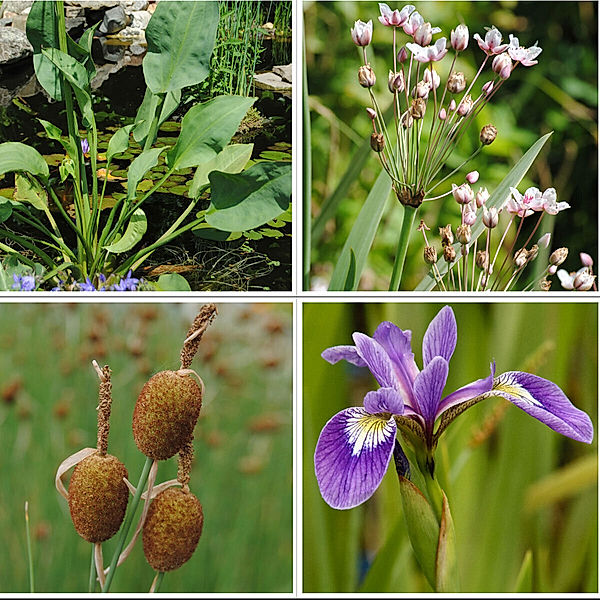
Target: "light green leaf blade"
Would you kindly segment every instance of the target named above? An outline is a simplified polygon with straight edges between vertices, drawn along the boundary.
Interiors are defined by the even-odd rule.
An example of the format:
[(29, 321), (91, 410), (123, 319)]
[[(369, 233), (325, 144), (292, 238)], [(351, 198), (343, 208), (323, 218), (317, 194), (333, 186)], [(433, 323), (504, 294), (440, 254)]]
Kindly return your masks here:
[(344, 290), (349, 291), (354, 290), (356, 283), (356, 256), (353, 249), (351, 247), (350, 252), (350, 263), (346, 279), (344, 286)]
[(533, 586), (533, 566), (532, 553), (531, 549), (527, 549), (515, 584), (514, 593), (531, 593), (534, 591)]
[(436, 561), (436, 584), (435, 588), (437, 592), (458, 593), (459, 589), (455, 532), (454, 525), (447, 498), (443, 493), (442, 514), (437, 548)]
[(215, 171), (210, 174), (211, 192), (211, 203), (206, 215), (206, 222), (215, 228), (225, 231), (246, 231), (259, 226), (278, 216), (287, 209), (291, 200), (291, 165), (287, 163), (258, 163), (242, 173), (232, 174)]
[(15, 187), (13, 195), (13, 199), (17, 202), (22, 202), (30, 204), (35, 208), (42, 211), (46, 210), (48, 205), (48, 196), (46, 190), (34, 179), (17, 173), (15, 176)]
[(244, 168), (251, 156), (254, 144), (233, 144), (225, 147), (217, 156), (205, 163), (199, 165), (196, 170), (189, 192), (190, 197), (196, 198), (201, 188), (210, 184), (209, 174), (214, 171), (218, 171), (231, 174), (238, 173)]
[(148, 50), (143, 62), (144, 75), (148, 88), (155, 94), (168, 92), (199, 83), (208, 76), (210, 60), (214, 45), (219, 17), (218, 2), (196, 2), (172, 1), (158, 4), (145, 32), (148, 45)]
[(49, 174), (48, 166), (40, 153), (33, 148), (19, 142), (5, 142), (0, 145), (0, 175), (9, 172), (28, 172), (34, 175), (47, 179)]
[(72, 158), (76, 156), (77, 150), (69, 138), (63, 138), (62, 131), (58, 127), (51, 123), (42, 119), (37, 119), (43, 126), (46, 133), (49, 138), (57, 141), (61, 144), (67, 153)]
[(104, 249), (115, 254), (126, 252), (130, 250), (141, 240), (147, 229), (147, 221), (146, 216), (142, 209), (138, 208), (134, 212), (122, 237), (115, 243), (105, 246)]
[(143, 152), (134, 159), (129, 167), (127, 188), (128, 200), (132, 200), (135, 198), (137, 185), (143, 178), (147, 172), (158, 164), (159, 157), (166, 147), (152, 148)]
[[(144, 97), (143, 101), (138, 110), (135, 120), (135, 127), (133, 131), (133, 137), (139, 143), (143, 144), (150, 130), (151, 125), (155, 115), (159, 97), (158, 95), (154, 94), (147, 88)], [(179, 105), (181, 97), (181, 89), (166, 93), (162, 107), (158, 122), (159, 126), (170, 117)]]
[[(503, 205), (508, 197), (510, 192), (510, 187), (517, 187), (531, 166), (533, 162), (552, 133), (552, 131), (536, 141), (511, 170), (494, 191), (486, 203), (487, 208), (494, 207), (500, 209)], [(430, 271), (421, 281), (416, 287), (414, 291), (431, 291), (436, 284), (436, 278)], [(483, 224), (481, 215), (479, 215), (476, 222), (472, 227), (471, 246), (478, 237), (483, 232), (485, 227)], [(436, 264), (441, 275), (444, 275), (448, 269), (448, 265), (443, 258), (440, 258)], [(460, 258), (460, 244), (454, 244), (458, 261)]]
[(12, 205), (9, 199), (2, 199), (0, 202), (0, 223), (6, 221), (12, 214)]
[(129, 146), (129, 137), (131, 130), (136, 126), (132, 124), (120, 128), (116, 131), (109, 141), (106, 153), (107, 163), (117, 154), (121, 154), (127, 150)]
[(216, 157), (230, 141), (246, 113), (256, 99), (237, 96), (219, 96), (209, 101), (195, 106), (188, 111), (182, 121), (181, 132), (176, 144), (167, 155), (167, 164), (176, 170), (199, 165)]
[(391, 190), (391, 179), (383, 170), (378, 177), (366, 200), (344, 245), (333, 272), (328, 290), (343, 290), (350, 264), (350, 249), (354, 250), (356, 257), (356, 268), (355, 285), (357, 286), (366, 263), (367, 257)]
[(170, 274), (165, 274), (161, 275), (155, 284), (157, 291), (192, 291), (188, 282), (183, 276), (175, 273)]

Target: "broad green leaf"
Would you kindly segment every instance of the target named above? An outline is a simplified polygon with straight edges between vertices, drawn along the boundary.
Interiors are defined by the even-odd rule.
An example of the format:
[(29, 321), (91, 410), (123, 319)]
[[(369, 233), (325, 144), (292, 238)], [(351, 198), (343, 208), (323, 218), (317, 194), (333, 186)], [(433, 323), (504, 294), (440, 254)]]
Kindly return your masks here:
[[(143, 144), (150, 130), (151, 125), (155, 115), (159, 97), (158, 95), (154, 94), (147, 87), (143, 101), (138, 110), (135, 120), (135, 127), (133, 131), (133, 137), (139, 143)], [(159, 125), (166, 121), (176, 109), (179, 105), (181, 97), (181, 90), (176, 90), (171, 92), (166, 93), (159, 118)]]
[(42, 49), (42, 54), (48, 58), (61, 72), (71, 85), (82, 115), (82, 124), (89, 129), (94, 121), (94, 116), (88, 72), (85, 67), (74, 58), (54, 48)]
[(10, 201), (3, 199), (0, 203), (0, 223), (6, 221), (12, 214), (12, 205)]
[(5, 142), (0, 145), (0, 176), (7, 172), (28, 172), (34, 175), (47, 179), (49, 174), (48, 166), (41, 154), (31, 147), (18, 142)]
[(133, 124), (119, 128), (114, 134), (109, 141), (106, 153), (107, 165), (111, 160), (114, 155), (124, 153), (129, 148), (129, 135), (134, 126)]
[(165, 274), (161, 275), (155, 284), (157, 291), (192, 291), (188, 282), (182, 275), (172, 273), (174, 274)]
[(367, 257), (391, 190), (391, 179), (383, 170), (378, 177), (365, 202), (347, 239), (335, 266), (328, 290), (344, 290), (351, 259), (350, 252), (352, 248), (356, 256), (356, 272), (354, 286), (355, 290), (366, 263)]
[(115, 254), (122, 253), (131, 250), (141, 239), (145, 233), (147, 228), (147, 221), (146, 216), (142, 209), (138, 208), (134, 212), (122, 237), (115, 243), (105, 246), (104, 249)]
[(182, 121), (181, 132), (176, 144), (167, 155), (167, 165), (177, 170), (202, 164), (216, 157), (230, 141), (246, 113), (256, 99), (237, 96), (219, 96), (211, 100), (193, 107), (188, 111)]
[(155, 94), (178, 90), (184, 87), (199, 83), (205, 79), (208, 74), (211, 55), (213, 50), (219, 18), (218, 2), (197, 2), (171, 1), (158, 4), (145, 32), (148, 48), (143, 64), (144, 75), (148, 88)]
[(42, 48), (58, 48), (59, 44), (57, 29), (57, 21), (54, 2), (49, 2), (41, 0), (36, 0), (31, 7), (27, 20), (26, 27), (27, 36), (34, 50), (33, 62), (36, 76), (40, 84), (53, 99), (58, 101), (62, 101), (62, 92), (59, 71), (55, 65), (47, 57), (42, 54)]
[(533, 585), (533, 566), (532, 553), (531, 549), (528, 549), (525, 554), (514, 588), (514, 593), (522, 594), (523, 593), (530, 593), (534, 592)]
[(189, 192), (190, 197), (197, 198), (198, 193), (202, 187), (209, 185), (209, 174), (214, 171), (218, 171), (228, 173), (238, 173), (243, 170), (251, 156), (254, 144), (233, 144), (225, 147), (216, 157), (198, 166), (195, 173)]
[(75, 157), (77, 153), (77, 149), (69, 138), (64, 138), (62, 135), (62, 131), (58, 127), (51, 123), (42, 119), (38, 119), (44, 128), (48, 137), (59, 142), (63, 147), (71, 158)]
[[(544, 145), (552, 134), (552, 131), (536, 141), (511, 170), (494, 191), (486, 203), (487, 208), (494, 207), (500, 209), (506, 201), (510, 193), (510, 187), (517, 187), (529, 169)], [(415, 290), (424, 291), (430, 291), (436, 286), (436, 278), (430, 271), (416, 287)], [(476, 222), (472, 227), (471, 246), (483, 232), (485, 227), (482, 221), (481, 213), (477, 218)], [(442, 258), (438, 259), (437, 266), (439, 271), (442, 276), (447, 272), (449, 264)], [(456, 251), (457, 261), (460, 260), (460, 243), (454, 245)]]
[(159, 147), (157, 148), (152, 148), (143, 152), (134, 159), (131, 164), (128, 172), (127, 191), (128, 199), (131, 200), (135, 199), (137, 185), (148, 171), (157, 165), (160, 155), (166, 147)]
[(443, 493), (442, 514), (439, 529), (439, 534), (436, 558), (436, 580), (435, 591), (440, 592), (457, 593), (459, 590), (456, 548), (456, 539), (453, 521), (446, 495)]
[(435, 591), (436, 588), (436, 560), (440, 528), (432, 507), (419, 489), (407, 479), (399, 476), (401, 499), (409, 537), (417, 561), (430, 584)]
[(261, 225), (276, 217), (287, 209), (291, 200), (292, 182), (291, 165), (287, 163), (257, 163), (247, 170), (238, 174), (222, 173), (218, 171), (212, 172), (209, 177), (211, 185), (211, 203), (206, 215), (206, 221), (215, 228), (227, 231), (246, 231)]
[(48, 203), (48, 196), (46, 190), (33, 178), (16, 173), (15, 178), (15, 186), (13, 198), (16, 202), (22, 202), (31, 204), (35, 208), (43, 211), (47, 209)]

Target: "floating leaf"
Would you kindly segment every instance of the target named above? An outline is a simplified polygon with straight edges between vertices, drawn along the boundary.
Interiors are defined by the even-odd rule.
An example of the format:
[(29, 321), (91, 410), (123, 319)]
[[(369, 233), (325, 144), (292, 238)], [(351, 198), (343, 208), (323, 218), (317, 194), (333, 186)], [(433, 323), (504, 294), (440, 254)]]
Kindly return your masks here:
[(292, 157), (290, 153), (275, 151), (264, 151), (260, 154), (260, 158), (267, 160), (280, 161), (291, 161)]

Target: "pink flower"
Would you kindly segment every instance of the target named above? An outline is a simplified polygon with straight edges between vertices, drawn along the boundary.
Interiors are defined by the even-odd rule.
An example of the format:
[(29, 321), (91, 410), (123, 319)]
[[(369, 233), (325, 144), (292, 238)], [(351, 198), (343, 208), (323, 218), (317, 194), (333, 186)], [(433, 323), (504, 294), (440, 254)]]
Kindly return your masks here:
[(507, 51), (502, 53), (495, 56), (492, 62), (492, 68), (493, 72), (497, 74), (501, 74), (502, 70), (506, 67), (508, 67), (510, 71), (512, 67), (512, 61)]
[(412, 5), (405, 5), (401, 11), (397, 10), (392, 11), (388, 5), (384, 3), (379, 3), (381, 15), (378, 20), (385, 26), (389, 26), (402, 27), (407, 21), (410, 15), (416, 8)]
[(446, 43), (446, 38), (441, 38), (436, 41), (435, 45), (431, 46), (422, 47), (414, 43), (409, 43), (405, 45), (413, 54), (416, 60), (423, 63), (434, 62), (441, 60), (447, 54)]
[(584, 252), (580, 252), (579, 256), (581, 261), (584, 266), (588, 267), (592, 267), (594, 263), (593, 258), (588, 254)]
[(440, 77), (436, 70), (427, 68), (423, 75), (423, 81), (428, 85), (430, 89), (437, 89), (440, 84)]
[(510, 43), (508, 49), (508, 53), (512, 59), (527, 67), (532, 66), (538, 63), (536, 59), (542, 51), (542, 48), (537, 46), (537, 42), (532, 46), (528, 48), (519, 45), (519, 39), (511, 34), (509, 35)]
[(373, 30), (373, 24), (371, 20), (366, 23), (358, 19), (351, 30), (352, 39), (355, 44), (362, 47), (367, 46), (371, 43)]
[(517, 215), (522, 218), (529, 216), (535, 211), (543, 210), (543, 204), (542, 193), (538, 188), (532, 187), (527, 189), (524, 195), (521, 195), (519, 191), (515, 188), (510, 188), (512, 196), (509, 197), (505, 205), (507, 212)]
[(474, 193), (471, 187), (466, 183), (459, 186), (455, 185), (457, 184), (452, 184), (452, 194), (454, 198), (457, 203), (465, 205), (470, 203), (474, 198)]
[(576, 272), (569, 273), (563, 269), (558, 270), (557, 274), (564, 289), (580, 291), (587, 291), (592, 288), (596, 276), (590, 273), (589, 267), (584, 266)]
[(494, 55), (502, 53), (508, 48), (509, 44), (501, 44), (502, 40), (502, 35), (496, 27), (492, 26), (491, 28), (486, 28), (485, 40), (482, 40), (479, 34), (474, 34), (474, 39), (476, 39), (481, 50), (482, 50), (489, 55)]
[(464, 50), (467, 48), (469, 40), (469, 33), (468, 28), (465, 24), (461, 24), (456, 27), (456, 29), (451, 31), (450, 39), (452, 48), (459, 52)]
[(476, 194), (476, 202), (478, 207), (480, 207), (484, 206), (488, 199), (489, 199), (490, 195), (486, 187), (480, 187), (479, 191)]
[(478, 171), (471, 171), (473, 172), (469, 172), (466, 176), (466, 180), (469, 184), (473, 184), (477, 182), (479, 178), (479, 174)]
[(468, 204), (465, 208), (463, 217), (463, 221), (465, 225), (473, 226), (476, 221), (476, 208), (472, 204)]
[(447, 117), (447, 113), (445, 109), (446, 108), (441, 108), (438, 115), (440, 120), (445, 120)]
[(534, 209), (537, 210), (544, 210), (547, 214), (554, 215), (558, 214), (561, 211), (570, 208), (570, 205), (566, 202), (557, 202), (556, 191), (554, 188), (547, 188), (542, 195), (542, 205), (540, 209)]
[(483, 206), (483, 215), (482, 220), (484, 224), (487, 228), (492, 229), (498, 225), (499, 215), (497, 208), (493, 207), (489, 209), (485, 206)]

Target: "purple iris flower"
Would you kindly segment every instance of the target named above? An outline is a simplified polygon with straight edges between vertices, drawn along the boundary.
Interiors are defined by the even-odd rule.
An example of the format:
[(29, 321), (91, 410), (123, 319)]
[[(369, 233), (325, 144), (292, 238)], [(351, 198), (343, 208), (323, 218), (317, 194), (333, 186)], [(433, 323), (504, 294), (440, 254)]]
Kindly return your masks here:
[[(367, 392), (362, 407), (347, 408), (334, 415), (324, 427), (318, 440), (314, 456), (316, 476), (323, 499), (333, 508), (344, 509), (355, 507), (369, 498), (380, 484), (393, 454), (398, 422), (410, 422), (428, 451), (432, 454), (439, 436), (452, 419), (468, 407), (485, 398), (496, 396), (503, 397), (557, 432), (582, 442), (591, 443), (593, 436), (593, 426), (587, 414), (575, 407), (557, 385), (543, 378), (515, 370), (494, 377), (495, 364), (491, 366), (491, 375), (471, 383), (443, 397), (451, 357), (457, 343), (457, 326), (453, 310), (447, 305), (431, 320), (423, 340), (423, 370), (417, 367), (411, 347), (411, 330), (403, 331), (391, 322), (383, 322), (377, 328), (372, 338), (358, 331), (352, 335), (355, 345), (337, 346), (324, 350), (322, 357), (333, 365), (343, 359), (358, 367), (368, 367), (380, 386), (378, 390)], [(439, 428), (434, 432), (434, 425), (441, 416)]]
[(20, 276), (16, 274), (13, 274), (13, 282), (12, 289), (19, 291), (35, 291), (35, 277), (28, 275)]
[(130, 269), (126, 277), (121, 279), (118, 283), (113, 285), (112, 289), (115, 291), (136, 291), (139, 280), (138, 278), (132, 278), (132, 270)]
[(82, 152), (85, 154), (89, 153), (90, 149), (89, 143), (86, 137), (81, 140), (81, 144)]

